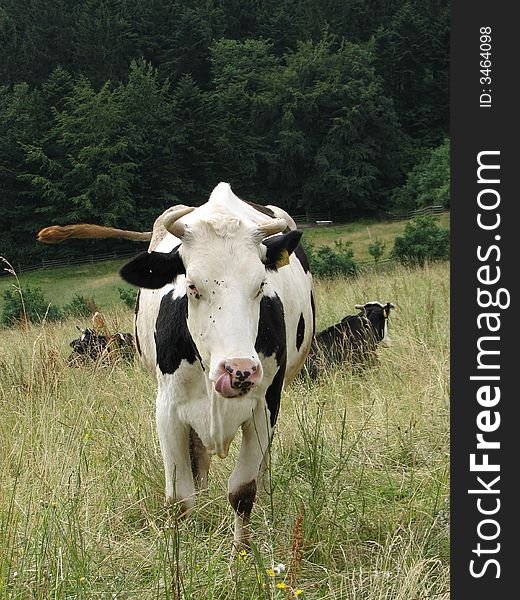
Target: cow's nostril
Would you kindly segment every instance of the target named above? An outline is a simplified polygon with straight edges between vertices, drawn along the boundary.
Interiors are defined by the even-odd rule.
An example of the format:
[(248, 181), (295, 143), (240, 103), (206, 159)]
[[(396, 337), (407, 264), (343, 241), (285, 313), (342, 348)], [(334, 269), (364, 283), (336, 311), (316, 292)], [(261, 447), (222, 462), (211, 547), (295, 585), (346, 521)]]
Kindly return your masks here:
[(229, 373), (232, 374), (234, 372), (233, 368), (229, 366), (225, 366), (225, 370)]

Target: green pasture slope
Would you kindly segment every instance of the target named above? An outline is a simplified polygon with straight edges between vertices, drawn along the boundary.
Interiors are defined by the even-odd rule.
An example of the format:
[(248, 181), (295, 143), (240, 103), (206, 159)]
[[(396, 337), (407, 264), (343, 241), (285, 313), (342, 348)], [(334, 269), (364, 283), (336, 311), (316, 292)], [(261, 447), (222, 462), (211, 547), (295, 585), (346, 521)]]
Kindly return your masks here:
[[(86, 297), (93, 297), (97, 305), (103, 309), (120, 302), (118, 288), (130, 287), (118, 277), (117, 272), (120, 267), (128, 259), (122, 259), (99, 263), (51, 269), (45, 269), (27, 273), (23, 273), (19, 276), (22, 285), (38, 286), (43, 289), (46, 299), (61, 306), (70, 301), (74, 294), (80, 294)], [(368, 252), (368, 246), (373, 239), (378, 238), (383, 239), (386, 243), (384, 258), (391, 252), (394, 238), (402, 233), (408, 221), (383, 222), (363, 221), (345, 225), (307, 228), (303, 231), (305, 238), (315, 245), (334, 245), (334, 241), (351, 241), (355, 259), (362, 261), (372, 260)], [(16, 283), (14, 277), (0, 277), (0, 311), (3, 304), (2, 291)], [(439, 224), (445, 227), (449, 227), (449, 213), (444, 213), (439, 220)], [(136, 254), (145, 248), (144, 244), (136, 245)]]
[[(22, 286), (41, 287), (47, 300), (52, 303), (62, 306), (71, 300), (76, 293), (94, 299), (99, 308), (104, 308), (121, 303), (119, 296), (118, 288), (130, 288), (131, 286), (122, 281), (118, 275), (118, 269), (129, 259), (121, 259), (91, 264), (89, 263), (68, 267), (43, 269), (20, 274), (19, 279)], [(4, 289), (10, 288), (17, 283), (14, 276), (0, 277), (0, 311), (3, 304), (3, 299), (1, 295)], [(136, 247), (136, 254), (140, 251), (146, 249), (145, 244), (141, 247)]]
[[(403, 233), (407, 220), (384, 222), (378, 222), (361, 220), (350, 224), (325, 227), (315, 227), (303, 230), (307, 240), (316, 245), (328, 245), (333, 246), (335, 241), (352, 242), (355, 260), (364, 262), (373, 260), (368, 251), (369, 246), (377, 237), (386, 243), (383, 259), (388, 256), (392, 249), (395, 238)], [(440, 227), (449, 228), (449, 211), (439, 215), (437, 222)]]
[[(74, 321), (0, 331), (0, 529), (0, 598), (84, 599), (107, 598), (150, 600), (315, 599), (380, 600), (449, 599), (449, 264), (443, 263), (420, 269), (396, 268), (384, 273), (369, 272), (357, 278), (316, 281), (317, 326), (322, 327), (351, 312), (354, 304), (367, 299), (393, 301), (400, 309), (391, 315), (390, 330), (393, 347), (379, 350), (379, 364), (360, 373), (334, 367), (318, 382), (296, 381), (284, 393), (272, 451), (270, 475), (272, 495), (260, 494), (252, 516), (253, 553), (232, 558), (232, 510), (227, 500), (226, 482), (237, 455), (239, 434), (227, 460), (213, 460), (208, 492), (201, 493), (192, 515), (178, 522), (163, 510), (163, 470), (154, 421), (155, 384), (140, 365), (116, 364), (109, 368), (68, 368), (66, 361)], [(121, 306), (106, 310), (107, 322), (131, 329), (133, 312)], [(274, 578), (271, 566), (284, 563), (287, 570)], [(62, 276), (54, 281), (65, 292), (71, 282)], [(90, 278), (100, 282), (109, 270)]]

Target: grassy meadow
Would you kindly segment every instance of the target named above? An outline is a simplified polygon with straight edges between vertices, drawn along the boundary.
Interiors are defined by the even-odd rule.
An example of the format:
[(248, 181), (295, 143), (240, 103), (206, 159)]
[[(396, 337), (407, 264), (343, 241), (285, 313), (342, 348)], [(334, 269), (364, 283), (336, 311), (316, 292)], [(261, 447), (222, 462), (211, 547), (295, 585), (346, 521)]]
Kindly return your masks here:
[[(80, 294), (86, 297), (93, 298), (100, 308), (105, 308), (120, 303), (118, 288), (127, 288), (131, 287), (118, 276), (118, 270), (130, 258), (95, 263), (40, 270), (18, 274), (19, 281), (21, 286), (40, 287), (48, 301), (61, 307), (71, 301), (75, 294)], [(18, 285), (15, 279), (11, 274), (0, 278), (0, 312), (3, 306), (2, 292), (6, 289), (12, 289), (12, 285)], [(136, 254), (146, 249), (146, 245), (136, 245)], [(0, 263), (0, 270), (6, 265)]]
[[(226, 495), (226, 482), (237, 454), (239, 434), (227, 459), (213, 461), (208, 492), (201, 493), (192, 515), (178, 522), (163, 509), (163, 469), (154, 422), (155, 384), (139, 364), (73, 369), (66, 362), (76, 321), (0, 331), (0, 562), (0, 599), (252, 599), (449, 600), (449, 264), (436, 264), (422, 270), (398, 267), (386, 273), (369, 272), (356, 279), (335, 279), (316, 282), (317, 324), (320, 329), (355, 311), (352, 305), (369, 300), (391, 301), (400, 308), (390, 318), (391, 349), (379, 349), (379, 365), (357, 374), (339, 367), (317, 382), (298, 381), (285, 390), (272, 448), (271, 495), (261, 494), (252, 513), (253, 546), (250, 555), (231, 557), (233, 516)], [(120, 306), (105, 311), (111, 327), (132, 330), (132, 311)], [(286, 571), (274, 577), (272, 566), (284, 563)]]
[[(325, 245), (334, 246), (335, 241), (351, 242), (355, 259), (361, 262), (372, 262), (373, 260), (368, 250), (369, 244), (378, 238), (386, 243), (383, 259), (387, 258), (392, 250), (395, 237), (402, 235), (409, 220), (387, 221), (360, 220), (352, 223), (341, 225), (335, 225), (309, 228), (304, 230), (304, 238), (316, 246)], [(450, 224), (450, 212), (445, 212), (437, 217), (437, 223), (440, 227), (449, 228)]]

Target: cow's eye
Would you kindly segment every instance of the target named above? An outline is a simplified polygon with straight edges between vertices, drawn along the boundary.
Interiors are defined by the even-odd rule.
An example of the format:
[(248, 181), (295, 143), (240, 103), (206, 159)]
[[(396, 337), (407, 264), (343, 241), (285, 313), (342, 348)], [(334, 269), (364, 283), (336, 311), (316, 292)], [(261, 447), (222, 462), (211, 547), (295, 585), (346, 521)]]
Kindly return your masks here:
[(201, 298), (201, 295), (197, 288), (194, 284), (190, 284), (188, 285), (189, 295), (197, 300)]

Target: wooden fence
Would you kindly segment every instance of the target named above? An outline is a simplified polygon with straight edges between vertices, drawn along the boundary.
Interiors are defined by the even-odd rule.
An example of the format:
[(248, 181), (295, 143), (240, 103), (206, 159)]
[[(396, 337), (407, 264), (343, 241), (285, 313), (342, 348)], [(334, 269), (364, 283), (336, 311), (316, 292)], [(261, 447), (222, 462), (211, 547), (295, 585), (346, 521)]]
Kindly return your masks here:
[[(299, 227), (305, 227), (328, 226), (335, 224), (343, 224), (352, 222), (357, 213), (309, 213), (307, 214), (301, 214), (293, 215), (293, 219)], [(409, 211), (397, 213), (391, 212), (387, 212), (380, 215), (381, 220), (390, 221), (412, 219), (424, 215), (437, 216), (448, 210), (441, 205), (433, 205)]]
[[(76, 265), (93, 264), (106, 261), (127, 258), (137, 254), (139, 250), (131, 250), (122, 252), (112, 252), (100, 254), (73, 257), (57, 259), (43, 259), (39, 262), (31, 265), (23, 265), (18, 262), (12, 265), (17, 273), (23, 273), (45, 269), (54, 268), (76, 266)], [(0, 275), (4, 274), (0, 269)], [(3, 266), (5, 271), (7, 265)]]

